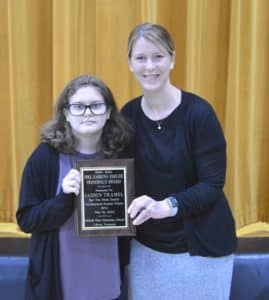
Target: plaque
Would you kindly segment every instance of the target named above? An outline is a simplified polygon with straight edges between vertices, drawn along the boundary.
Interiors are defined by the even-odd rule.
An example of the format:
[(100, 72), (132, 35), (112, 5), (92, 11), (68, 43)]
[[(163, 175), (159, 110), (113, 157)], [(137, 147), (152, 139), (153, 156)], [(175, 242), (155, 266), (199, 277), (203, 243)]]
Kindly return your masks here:
[(135, 228), (132, 223), (127, 210), (130, 203), (134, 198), (134, 159), (105, 159), (103, 160), (80, 160), (76, 162), (76, 167), (79, 171), (81, 175), (81, 186), (80, 193), (77, 198), (77, 208), (78, 212), (77, 216), (78, 232), (80, 236), (125, 236), (135, 235)]

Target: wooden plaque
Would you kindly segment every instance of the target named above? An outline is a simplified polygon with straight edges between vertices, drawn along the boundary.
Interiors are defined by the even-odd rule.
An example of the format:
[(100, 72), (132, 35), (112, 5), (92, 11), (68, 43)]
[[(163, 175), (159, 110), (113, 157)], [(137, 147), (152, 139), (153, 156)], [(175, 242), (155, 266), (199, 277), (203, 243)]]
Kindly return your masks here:
[(128, 207), (130, 203), (134, 198), (134, 159), (108, 159), (106, 160), (81, 160), (76, 162), (76, 167), (79, 171), (82, 179), (80, 193), (77, 198), (78, 220), (78, 232), (80, 236), (116, 236), (135, 235), (135, 229), (127, 212)]

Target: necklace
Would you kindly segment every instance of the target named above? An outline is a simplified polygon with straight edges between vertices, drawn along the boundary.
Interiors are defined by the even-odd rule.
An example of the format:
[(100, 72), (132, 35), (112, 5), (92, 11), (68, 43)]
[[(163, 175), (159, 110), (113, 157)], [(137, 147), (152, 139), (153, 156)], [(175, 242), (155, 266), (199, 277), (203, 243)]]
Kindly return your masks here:
[[(154, 121), (156, 124), (157, 129), (160, 130), (162, 129), (162, 126), (164, 119), (160, 119), (158, 120), (154, 120)], [(144, 101), (144, 95), (142, 98), (142, 101)], [(152, 107), (149, 108), (152, 110)]]
[[(175, 103), (171, 106), (170, 104), (170, 108), (167, 109), (169, 113), (165, 114), (166, 116), (170, 114), (175, 108), (177, 106), (180, 105), (181, 101), (181, 91), (177, 90), (176, 92), (177, 92), (176, 98), (174, 97), (173, 103)], [(145, 111), (148, 111), (153, 112), (148, 115), (152, 115), (152, 113), (154, 113), (155, 117), (157, 115), (156, 110), (154, 110), (149, 101), (146, 106), (145, 108), (145, 98), (143, 95), (141, 102), (144, 102), (144, 107)], [(158, 120), (155, 120), (156, 124), (157, 130), (162, 130), (163, 123), (166, 117), (163, 118)], [(150, 109), (145, 109), (148, 107)], [(152, 120), (154, 119), (152, 118), (151, 118)], [(163, 113), (162, 115), (164, 115)], [(176, 103), (176, 106), (175, 105)], [(147, 113), (146, 114), (147, 116)]]
[(159, 130), (163, 129), (162, 128), (163, 119), (159, 120), (156, 121), (157, 125), (157, 129)]

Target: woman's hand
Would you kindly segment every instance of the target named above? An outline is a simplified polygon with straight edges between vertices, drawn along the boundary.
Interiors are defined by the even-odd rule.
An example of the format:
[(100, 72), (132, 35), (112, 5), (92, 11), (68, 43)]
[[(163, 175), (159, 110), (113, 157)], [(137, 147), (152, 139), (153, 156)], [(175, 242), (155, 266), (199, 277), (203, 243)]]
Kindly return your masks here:
[(171, 209), (168, 203), (167, 199), (165, 199), (161, 201), (157, 201), (150, 197), (145, 195), (138, 197), (133, 200), (128, 209), (128, 212), (133, 220), (133, 224), (135, 225), (139, 225), (151, 218), (154, 219), (161, 219), (172, 216), (171, 215)]
[(67, 194), (72, 193), (74, 193), (77, 197), (80, 191), (81, 176), (78, 170), (74, 169), (71, 169), (67, 175), (64, 178), (62, 182), (62, 186), (63, 192)]

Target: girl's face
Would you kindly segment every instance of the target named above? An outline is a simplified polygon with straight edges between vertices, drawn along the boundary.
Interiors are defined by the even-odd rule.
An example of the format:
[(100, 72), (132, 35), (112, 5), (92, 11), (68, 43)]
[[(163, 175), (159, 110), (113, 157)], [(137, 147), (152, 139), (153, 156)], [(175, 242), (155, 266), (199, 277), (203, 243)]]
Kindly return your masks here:
[(169, 55), (166, 49), (164, 49), (161, 45), (157, 45), (149, 41), (142, 37), (140, 37), (133, 46), (131, 58), (129, 60), (129, 66), (139, 84), (144, 91), (155, 91), (159, 90), (169, 83), (170, 79), (169, 80), (170, 72), (174, 66), (174, 56)]
[(69, 123), (72, 129), (73, 134), (80, 140), (84, 138), (88, 138), (94, 135), (98, 134), (101, 136), (103, 128), (106, 122), (110, 115), (110, 110), (106, 107), (105, 101), (103, 97), (100, 93), (97, 88), (90, 86), (85, 87), (81, 87), (70, 97), (68, 109), (65, 109), (65, 115), (66, 119)]

